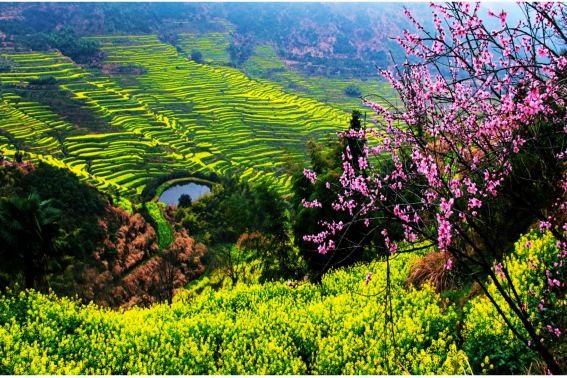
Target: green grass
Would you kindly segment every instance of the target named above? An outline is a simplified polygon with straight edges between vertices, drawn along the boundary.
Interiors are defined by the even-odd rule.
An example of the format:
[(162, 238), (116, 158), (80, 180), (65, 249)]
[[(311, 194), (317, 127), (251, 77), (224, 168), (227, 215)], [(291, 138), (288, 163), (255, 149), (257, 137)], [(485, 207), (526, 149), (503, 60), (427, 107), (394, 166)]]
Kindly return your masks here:
[(167, 248), (173, 241), (174, 238), (173, 233), (173, 229), (165, 219), (163, 215), (159, 205), (156, 203), (145, 203), (148, 209), (150, 214), (156, 221), (158, 225), (158, 230), (156, 230), (158, 235), (158, 245), (160, 252)]
[(118, 198), (117, 197), (113, 195), (113, 198), (115, 205), (132, 214), (134, 213), (132, 203), (128, 200), (122, 197)]

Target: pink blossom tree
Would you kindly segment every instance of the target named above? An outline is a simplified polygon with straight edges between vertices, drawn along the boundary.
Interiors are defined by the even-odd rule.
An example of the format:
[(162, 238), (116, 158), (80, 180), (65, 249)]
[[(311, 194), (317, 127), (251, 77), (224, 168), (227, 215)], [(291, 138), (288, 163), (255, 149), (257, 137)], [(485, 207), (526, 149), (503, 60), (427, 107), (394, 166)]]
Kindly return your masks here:
[[(565, 341), (558, 326), (540, 310), (540, 319), (547, 319), (550, 332), (541, 336), (526, 309), (558, 292), (565, 294), (564, 269), (555, 269), (541, 279), (548, 283), (544, 291), (527, 300), (514, 285), (504, 259), (514, 241), (537, 220), (542, 232), (547, 230), (555, 236), (560, 253), (552, 257), (561, 268), (567, 255), (566, 229), (567, 183), (565, 172), (567, 119), (565, 109), (567, 58), (560, 53), (560, 48), (567, 43), (566, 26), (567, 12), (562, 3), (519, 4), (526, 18), (512, 26), (507, 21), (507, 13), (490, 11), (484, 16), (495, 18), (501, 27), (489, 31), (480, 15), (480, 4), (450, 3), (445, 5), (432, 4), (433, 28), (428, 31), (408, 12), (405, 12), (418, 32), (405, 31), (398, 41), (412, 60), (380, 72), (398, 94), (396, 103), (385, 98), (366, 97), (363, 102), (376, 112), (374, 128), (351, 129), (337, 134), (344, 140), (348, 140), (343, 157), (343, 171), (335, 199), (304, 201), (306, 207), (332, 206), (337, 212), (347, 212), (352, 217), (349, 223), (324, 222), (326, 229), (317, 235), (307, 235), (303, 239), (316, 243), (320, 254), (334, 250), (364, 247), (389, 256), (417, 249), (434, 247), (446, 255), (446, 270), (457, 265), (476, 280), (511, 330), (527, 347), (539, 354), (552, 374), (561, 374), (562, 370), (551, 347)], [(345, 229), (362, 222), (368, 230), (366, 239), (355, 243), (343, 237)], [(487, 290), (485, 276), (490, 277), (512, 314), (508, 315)], [(379, 245), (370, 241), (376, 232), (384, 235), (385, 245)], [(316, 173), (306, 170), (305, 176), (314, 183), (317, 179)], [(353, 139), (357, 141), (360, 154), (351, 153)], [(402, 237), (393, 237), (392, 227), (402, 230)], [(521, 327), (513, 326), (510, 315), (519, 319)]]

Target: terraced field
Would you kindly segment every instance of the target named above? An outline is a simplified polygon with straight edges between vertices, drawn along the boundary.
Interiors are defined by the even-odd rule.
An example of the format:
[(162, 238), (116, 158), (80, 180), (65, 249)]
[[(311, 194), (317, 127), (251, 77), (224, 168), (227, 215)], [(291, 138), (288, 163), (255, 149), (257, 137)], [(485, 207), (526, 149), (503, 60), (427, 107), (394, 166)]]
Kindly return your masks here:
[[(15, 139), (24, 142), (25, 146), (29, 146), (29, 152), (44, 154), (56, 154), (60, 153), (60, 144), (57, 138), (58, 132), (72, 128), (72, 127), (64, 122), (58, 120), (58, 117), (44, 107), (36, 103), (23, 101), (19, 96), (4, 95), (2, 104), (0, 102), (0, 122), (3, 132), (7, 133)], [(5, 138), (7, 144), (9, 140)]]
[[(335, 131), (346, 124), (348, 116), (342, 112), (314, 101), (285, 93), (278, 86), (249, 79), (237, 69), (197, 64), (179, 55), (173, 47), (159, 42), (154, 35), (122, 38), (98, 38), (107, 54), (106, 63), (118, 65), (135, 65), (144, 67), (148, 70), (147, 74), (136, 77), (136, 84), (126, 89), (132, 97), (170, 124), (178, 133), (194, 143), (196, 147), (179, 152), (197, 151), (199, 158), (211, 169), (223, 173), (230, 169), (237, 168), (251, 181), (272, 175), (283, 189), (289, 184), (289, 177), (285, 176), (280, 168), (282, 164), (281, 155), (287, 149), (296, 150), (298, 155), (304, 156), (304, 146), (309, 137), (319, 135), (323, 132)], [(126, 85), (126, 79), (116, 78), (117, 84)]]
[(251, 57), (246, 61), (244, 68), (250, 76), (262, 83), (279, 85), (286, 92), (295, 93), (324, 103), (347, 112), (362, 108), (361, 100), (356, 97), (350, 97), (345, 94), (345, 89), (350, 83), (359, 87), (363, 95), (378, 94), (388, 97), (391, 101), (395, 102), (395, 98), (389, 84), (374, 78), (366, 80), (356, 79), (334, 79), (310, 77), (306, 77), (297, 71), (291, 70), (285, 66), (272, 46), (257, 46)]
[(83, 78), (83, 79), (94, 76), (91, 73), (78, 67), (67, 58), (60, 55), (59, 53), (54, 52), (49, 54), (39, 53), (3, 54), (1, 55), (11, 66), (11, 72), (7, 73), (0, 73), (0, 79), (3, 84), (21, 84), (31, 79), (37, 79), (43, 76), (52, 76), (57, 79), (59, 84)]
[[(1, 82), (10, 84), (16, 89), (26, 84), (30, 79), (45, 76), (56, 77), (60, 88), (68, 90), (75, 99), (86, 100), (87, 105), (97, 117), (106, 119), (110, 125), (115, 126), (120, 131), (103, 134), (91, 134), (87, 129), (68, 124), (48, 108), (26, 100), (10, 92), (10, 85), (1, 97), (0, 110), (0, 129), (9, 136), (0, 146), (8, 156), (15, 151), (15, 144), (24, 148), (32, 157), (68, 169), (101, 189), (114, 189), (126, 194), (140, 193), (148, 179), (158, 177), (177, 169), (188, 169), (195, 171), (206, 169), (206, 164), (202, 163), (198, 153), (181, 153), (172, 145), (172, 141), (187, 150), (195, 145), (178, 135), (165, 118), (153, 113), (143, 104), (131, 98), (128, 92), (118, 86), (108, 78), (79, 68), (67, 59), (55, 54), (20, 54), (16, 55), (4, 55), (13, 65), (12, 72), (0, 74)], [(208, 153), (205, 147), (200, 155)]]
[[(287, 68), (280, 59), (272, 46), (263, 45), (255, 48), (251, 57), (245, 62), (244, 67), (247, 72), (254, 76), (260, 76), (273, 73), (277, 74), (274, 76), (289, 77), (294, 77), (297, 81), (301, 80), (299, 74), (293, 75), (295, 72), (287, 70)], [(278, 75), (278, 74), (285, 73), (284, 75)]]
[[(173, 46), (160, 42), (155, 35), (116, 37), (94, 37), (106, 54), (104, 64), (109, 67), (141, 67), (143, 74), (108, 76), (97, 70), (82, 69), (57, 53), (2, 54), (12, 67), (11, 73), (0, 73), (4, 91), (0, 99), (1, 130), (0, 147), (10, 155), (16, 144), (23, 147), (32, 157), (69, 169), (85, 180), (102, 189), (118, 191), (125, 195), (140, 194), (148, 180), (167, 174), (175, 170), (227, 172), (238, 172), (251, 182), (271, 177), (284, 192), (289, 187), (290, 179), (283, 171), (282, 153), (289, 151), (299, 157), (306, 157), (305, 144), (310, 137), (321, 137), (348, 125), (350, 103), (341, 102), (344, 83), (308, 80), (289, 70), (280, 62), (272, 47), (260, 46), (246, 67), (253, 79), (236, 69), (217, 65), (197, 64), (178, 52)], [(67, 92), (71, 101), (80, 101), (92, 116), (108, 125), (108, 132), (92, 132), (84, 125), (70, 123), (46, 106), (19, 96), (17, 89), (29, 88), (29, 80), (47, 76), (56, 78), (59, 89)], [(219, 63), (228, 58), (226, 33), (212, 33), (202, 35), (180, 34), (180, 44), (184, 51), (201, 50), (205, 59)], [(307, 88), (308, 93), (301, 93), (275, 81), (259, 78), (267, 70), (286, 77), (298, 87)], [(327, 101), (333, 107), (326, 105), (316, 99)]]
[(179, 40), (178, 45), (186, 52), (190, 54), (192, 50), (197, 50), (201, 52), (206, 63), (213, 63), (226, 64), (230, 63), (230, 55), (227, 49), (229, 45), (228, 33), (222, 33), (195, 34), (179, 34)]
[[(378, 94), (387, 98), (392, 104), (396, 104), (396, 99), (392, 90), (389, 84), (376, 80), (369, 80), (365, 81), (358, 79), (333, 79), (309, 78), (307, 85), (310, 89), (309, 95), (318, 100), (327, 103), (345, 111), (349, 112), (353, 109), (365, 109), (359, 98), (345, 95), (345, 89), (349, 84), (353, 84), (359, 87), (364, 96)], [(375, 101), (385, 103), (375, 97), (370, 97)]]

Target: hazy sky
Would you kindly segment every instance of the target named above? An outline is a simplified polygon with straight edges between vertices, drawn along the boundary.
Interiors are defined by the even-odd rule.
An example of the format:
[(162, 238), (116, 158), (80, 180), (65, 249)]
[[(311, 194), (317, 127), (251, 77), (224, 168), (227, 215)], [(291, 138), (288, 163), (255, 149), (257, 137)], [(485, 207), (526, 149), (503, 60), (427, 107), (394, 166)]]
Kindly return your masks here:
[[(519, 19), (525, 19), (525, 17), (519, 6), (514, 2), (487, 2), (483, 1), (481, 4), (481, 8), (489, 9), (497, 13), (501, 10), (508, 12), (508, 16), (507, 20), (510, 25), (515, 25)], [(484, 11), (481, 18), (485, 19), (487, 16), (486, 11)]]

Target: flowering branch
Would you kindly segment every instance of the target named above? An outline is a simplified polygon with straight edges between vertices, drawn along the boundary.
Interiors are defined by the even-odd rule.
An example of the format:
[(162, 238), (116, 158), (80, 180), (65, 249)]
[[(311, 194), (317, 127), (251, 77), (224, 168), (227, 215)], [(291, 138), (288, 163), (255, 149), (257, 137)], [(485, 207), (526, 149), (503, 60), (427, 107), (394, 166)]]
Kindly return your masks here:
[[(325, 222), (326, 231), (304, 238), (318, 244), (320, 254), (342, 247), (330, 238), (356, 223), (363, 222), (368, 229), (381, 232), (384, 237), (383, 251), (390, 255), (400, 253), (400, 244), (411, 245), (426, 241), (435, 245), (447, 258), (446, 269), (451, 269), (454, 259), (474, 276), (514, 334), (542, 357), (553, 374), (562, 373), (560, 368), (530, 322), (526, 306), (503, 263), (506, 250), (528, 226), (525, 221), (539, 221), (541, 231), (551, 231), (563, 250), (557, 261), (562, 264), (567, 252), (566, 230), (567, 182), (565, 175), (567, 116), (565, 109), (567, 58), (556, 49), (560, 43), (567, 44), (562, 28), (567, 19), (564, 5), (551, 3), (520, 4), (527, 18), (514, 27), (507, 24), (507, 13), (489, 11), (488, 16), (500, 20), (500, 29), (488, 31), (479, 14), (480, 4), (451, 3), (444, 5), (432, 4), (434, 31), (428, 31), (406, 11), (419, 34), (404, 31), (397, 41), (418, 62), (395, 65), (395, 71), (379, 70), (398, 95), (401, 106), (388, 105), (365, 98), (363, 103), (375, 111), (375, 128), (350, 129), (336, 134), (346, 144), (337, 198), (331, 205), (335, 211), (350, 214), (352, 221), (344, 223)], [(489, 276), (512, 312), (521, 322), (523, 329), (517, 330), (482, 284), (482, 274)], [(548, 279), (548, 293), (565, 285), (557, 275)], [(402, 235), (387, 234), (393, 223), (401, 226)], [(544, 195), (536, 197), (532, 187), (535, 182)], [(316, 200), (304, 203), (306, 207), (324, 206)], [(560, 328), (551, 325), (550, 337), (561, 333)], [(521, 217), (511, 221), (505, 217), (514, 211)], [(306, 177), (314, 183), (318, 177), (307, 170)], [(552, 203), (538, 197), (557, 198)], [(364, 246), (365, 237), (356, 247)]]

